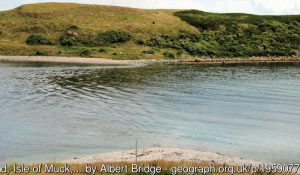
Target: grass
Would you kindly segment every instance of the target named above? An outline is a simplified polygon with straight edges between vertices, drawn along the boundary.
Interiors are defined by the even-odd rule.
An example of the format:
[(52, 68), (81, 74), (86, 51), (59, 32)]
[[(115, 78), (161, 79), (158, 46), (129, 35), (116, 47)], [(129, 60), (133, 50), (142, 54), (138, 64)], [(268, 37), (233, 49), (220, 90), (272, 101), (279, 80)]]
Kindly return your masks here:
[[(94, 32), (99, 31), (103, 32), (112, 29), (122, 29), (134, 34), (135, 38), (147, 38), (157, 33), (176, 33), (179, 29), (184, 28), (192, 32), (198, 31), (194, 27), (182, 21), (177, 17), (173, 16), (173, 10), (145, 10), (129, 8), (107, 6), (87, 5), (68, 3), (43, 3), (37, 4), (25, 5), (9, 11), (0, 12), (0, 55), (35, 55), (37, 49), (49, 55), (56, 55), (61, 51), (59, 55), (70, 56), (78, 56), (82, 46), (77, 48), (71, 47), (62, 47), (57, 45), (53, 46), (30, 46), (25, 43), (27, 38), (31, 34), (40, 34), (45, 36), (56, 43), (59, 37), (69, 25), (75, 25), (86, 31)], [(132, 41), (128, 43), (117, 45), (108, 48), (106, 53), (93, 52), (92, 57), (112, 57), (112, 53), (123, 53), (118, 55), (117, 58), (126, 59), (122, 55), (129, 56), (129, 59), (135, 59), (136, 55), (139, 57), (144, 57), (142, 51), (145, 49), (135, 45)]]
[[(168, 52), (173, 53), (181, 53), (175, 56), (180, 59), (186, 55), (197, 56), (258, 56), (262, 55), (289, 56), (300, 53), (300, 15), (288, 16), (260, 16), (245, 14), (223, 14), (209, 13), (192, 10), (151, 10), (109, 6), (89, 5), (70, 3), (42, 3), (34, 4), (24, 5), (12, 10), (0, 12), (0, 55), (19, 55), (30, 56), (38, 54), (53, 56), (84, 56), (82, 50), (90, 50), (89, 57), (98, 57), (118, 59), (161, 59), (165, 58), (164, 53)], [(122, 30), (130, 33), (132, 37), (129, 42), (98, 45), (89, 45), (79, 44), (75, 46), (61, 46), (59, 38), (66, 33), (69, 26), (74, 26), (79, 27), (71, 35), (78, 35), (86, 41), (91, 41), (100, 32), (104, 33), (111, 30)], [(31, 34), (36, 34), (41, 36), (50, 41), (52, 45), (29, 45), (25, 42)], [(264, 22), (270, 22), (272, 30), (274, 26), (276, 31), (265, 31), (259, 33), (255, 33), (259, 25)], [(189, 36), (183, 39), (179, 35), (183, 29)], [(157, 36), (162, 36), (160, 41), (151, 45)], [(154, 54), (147, 54), (146, 50), (155, 50)], [(138, 44), (139, 39), (146, 42), (143, 44)], [(100, 48), (105, 48), (105, 52), (99, 52)], [(265, 27), (270, 27), (268, 23)], [(277, 29), (283, 29), (278, 32)]]

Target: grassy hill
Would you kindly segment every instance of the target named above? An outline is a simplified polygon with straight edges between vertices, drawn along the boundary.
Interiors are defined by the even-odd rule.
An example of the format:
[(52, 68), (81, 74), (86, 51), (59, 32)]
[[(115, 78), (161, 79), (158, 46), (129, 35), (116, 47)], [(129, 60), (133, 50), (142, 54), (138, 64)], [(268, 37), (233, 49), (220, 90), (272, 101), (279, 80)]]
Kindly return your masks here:
[(119, 59), (172, 58), (183, 58), (189, 56), (264, 56), (272, 55), (277, 56), (289, 56), (298, 54), (300, 50), (300, 15), (288, 16), (259, 16), (244, 14), (221, 14), (209, 13), (193, 10), (150, 10), (108, 6), (88, 5), (68, 3), (43, 3), (22, 6), (12, 10), (0, 12), (0, 55), (43, 55), (103, 57)]

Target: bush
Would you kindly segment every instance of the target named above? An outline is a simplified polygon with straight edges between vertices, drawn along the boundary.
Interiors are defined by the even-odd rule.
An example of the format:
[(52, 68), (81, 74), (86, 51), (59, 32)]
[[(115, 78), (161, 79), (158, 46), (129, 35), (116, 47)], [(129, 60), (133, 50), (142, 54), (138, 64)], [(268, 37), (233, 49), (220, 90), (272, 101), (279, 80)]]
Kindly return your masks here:
[(80, 45), (80, 44), (76, 38), (75, 37), (71, 37), (66, 35), (64, 35), (60, 37), (59, 40), (60, 44), (63, 46), (76, 46)]
[(185, 52), (182, 50), (178, 50), (176, 53), (176, 55), (180, 56)]
[(169, 51), (167, 51), (162, 54), (167, 58), (175, 58), (175, 54)]
[(148, 54), (154, 54), (156, 52), (152, 49), (148, 49), (150, 50), (144, 50), (143, 53)]
[(166, 48), (167, 42), (168, 42), (167, 38), (169, 37), (161, 35), (156, 35), (147, 42), (149, 46), (154, 47), (162, 48)]
[(71, 25), (65, 30), (64, 34), (61, 35), (59, 39), (60, 44), (63, 46), (76, 46), (80, 45), (89, 46), (97, 46), (98, 44), (96, 41), (96, 37), (94, 33), (90, 32), (85, 32), (77, 30), (80, 29), (75, 25)]
[(46, 55), (44, 53), (38, 50), (35, 52), (36, 57), (37, 56), (41, 56)]
[(104, 48), (101, 48), (97, 51), (102, 52), (106, 52), (108, 51)]
[(63, 35), (59, 38), (59, 41), (62, 46), (76, 46), (80, 45), (89, 46), (100, 46), (106, 44), (121, 43), (126, 42), (130, 40), (132, 36), (128, 32), (121, 30), (110, 30), (106, 32), (102, 33), (95, 34), (90, 32), (87, 32), (73, 31), (78, 29), (76, 27), (72, 27), (72, 29), (67, 29)]
[(92, 52), (88, 49), (84, 49), (84, 50), (80, 52), (80, 56), (91, 56)]
[(96, 41), (96, 37), (93, 33), (83, 32), (77, 32), (69, 30), (67, 30), (59, 39), (60, 44), (63, 46), (76, 46), (80, 45), (89, 46), (97, 46), (98, 44)]
[(198, 46), (197, 48), (195, 44), (186, 44), (184, 47), (186, 51), (190, 53), (192, 55), (198, 55), (199, 53), (199, 51)]
[(30, 45), (50, 45), (53, 43), (50, 40), (45, 37), (41, 35), (35, 34), (30, 35), (27, 39), (26, 42), (26, 43)]
[(78, 30), (80, 28), (76, 25), (72, 25), (68, 26), (67, 30)]
[(75, 37), (78, 43), (79, 43), (85, 46), (91, 46), (91, 47), (95, 46), (99, 46), (99, 45), (96, 41), (96, 37), (93, 33), (89, 33), (85, 32), (87, 33), (80, 33)]
[(110, 43), (108, 44), (117, 43), (122, 43), (130, 41), (132, 37), (130, 33), (126, 31), (120, 30), (121, 29), (117, 30), (110, 30), (103, 33), (99, 33), (98, 36), (98, 40), (103, 43)]
[(136, 41), (138, 45), (146, 45), (147, 41), (146, 43), (146, 40), (142, 39), (139, 39)]
[(179, 31), (179, 39), (186, 39), (191, 41), (192, 42), (196, 42), (200, 40), (200, 35), (198, 34), (192, 33), (182, 29), (180, 30)]
[(108, 44), (121, 43), (129, 41), (132, 37), (130, 33), (122, 30), (110, 30), (102, 33), (98, 33), (96, 34), (92, 32), (86, 31), (87, 32), (81, 31), (79, 31), (77, 26), (71, 25), (73, 26), (68, 27), (64, 33), (60, 36), (59, 41), (62, 46), (76, 46), (80, 45), (93, 47), (98, 46), (103, 46), (104, 44)]

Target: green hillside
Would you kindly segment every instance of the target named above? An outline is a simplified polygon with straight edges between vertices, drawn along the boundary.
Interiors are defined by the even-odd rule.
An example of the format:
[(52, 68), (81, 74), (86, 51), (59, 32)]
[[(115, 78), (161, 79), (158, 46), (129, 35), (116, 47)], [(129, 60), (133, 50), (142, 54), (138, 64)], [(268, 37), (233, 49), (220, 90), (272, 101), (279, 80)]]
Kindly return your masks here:
[(299, 54), (300, 48), (300, 15), (290, 16), (259, 16), (244, 14), (219, 14), (190, 10), (150, 10), (119, 7), (62, 3), (43, 3), (22, 6), (12, 10), (0, 12), (0, 55), (41, 55), (101, 57), (120, 59), (174, 58), (184, 58), (188, 56), (266, 56), (270, 55), (279, 56), (290, 56)]

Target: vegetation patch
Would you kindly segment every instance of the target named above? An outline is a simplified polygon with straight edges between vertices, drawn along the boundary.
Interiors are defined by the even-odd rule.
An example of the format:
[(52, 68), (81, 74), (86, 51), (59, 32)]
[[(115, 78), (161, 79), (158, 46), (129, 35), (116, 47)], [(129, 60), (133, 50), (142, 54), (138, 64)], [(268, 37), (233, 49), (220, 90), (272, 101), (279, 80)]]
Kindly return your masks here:
[(35, 53), (36, 56), (42, 56), (47, 55), (45, 53), (39, 50), (38, 49)]
[(104, 48), (100, 48), (98, 51), (102, 53), (104, 53), (108, 51)]
[(263, 56), (299, 56), (300, 50), (300, 15), (282, 16), (261, 16), (246, 14), (224, 14), (210, 13), (194, 10), (151, 10), (104, 6), (61, 3), (44, 3), (27, 5), (16, 9), (0, 12), (0, 55), (34, 55), (36, 50), (41, 50), (46, 55), (71, 56), (81, 56), (84, 49), (89, 49), (91, 52), (90, 57), (109, 57), (120, 59), (148, 58), (153, 59), (165, 58), (164, 51), (171, 51), (179, 59), (190, 56), (197, 57), (240, 57)]
[(186, 51), (193, 55), (230, 56), (234, 57), (253, 56), (291, 56), (295, 54), (295, 50), (299, 50), (300, 40), (300, 15), (288, 16), (258, 16), (246, 14), (218, 14), (210, 13), (194, 10), (187, 11), (182, 11), (174, 13), (183, 20), (199, 29), (199, 34), (189, 33), (185, 32), (180, 34), (182, 39), (186, 39), (189, 41), (182, 46)]
[(143, 53), (148, 54), (154, 54), (155, 52), (155, 50), (154, 49), (150, 49), (148, 50), (144, 50)]
[(102, 33), (98, 33), (97, 39), (98, 37), (99, 41), (108, 44), (119, 43), (123, 43), (127, 42), (131, 40), (132, 36), (129, 32), (120, 29), (116, 30), (110, 30)]
[(85, 46), (89, 47), (100, 46), (109, 45), (117, 43), (124, 43), (129, 41), (132, 37), (130, 33), (119, 29), (120, 30), (111, 30), (104, 32), (100, 32), (94, 33), (96, 32), (83, 31), (78, 28), (73, 26), (72, 28), (67, 28), (63, 35), (60, 36), (59, 41), (62, 46)]
[(80, 56), (84, 57), (88, 57), (91, 56), (92, 53), (91, 50), (87, 49), (85, 49), (80, 52)]
[(167, 51), (162, 54), (167, 58), (175, 58), (175, 54), (169, 51)]
[[(256, 25), (252, 24), (243, 25), (234, 23), (224, 28), (224, 30), (219, 30), (215, 27), (211, 27), (210, 23), (205, 27), (203, 27), (204, 23), (201, 22), (201, 31), (198, 33), (192, 33), (184, 30), (180, 30), (178, 35), (156, 35), (143, 43), (143, 45), (159, 48), (171, 48), (180, 51), (184, 50), (194, 56), (207, 56), (230, 57), (262, 56), (290, 56), (295, 55), (295, 51), (299, 50), (300, 42), (300, 26), (298, 22), (285, 23), (276, 21), (277, 22), (269, 22), (264, 21)], [(219, 25), (218, 29), (222, 27)]]
[(27, 38), (26, 43), (30, 45), (51, 45), (53, 44), (49, 39), (44, 36), (37, 34), (33, 34), (31, 35)]

